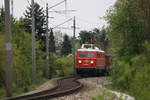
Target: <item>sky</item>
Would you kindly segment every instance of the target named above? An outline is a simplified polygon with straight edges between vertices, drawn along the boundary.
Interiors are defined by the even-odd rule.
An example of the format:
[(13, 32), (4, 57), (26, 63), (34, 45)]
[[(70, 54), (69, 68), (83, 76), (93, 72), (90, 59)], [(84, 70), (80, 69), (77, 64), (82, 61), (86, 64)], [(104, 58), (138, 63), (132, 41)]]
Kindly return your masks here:
[[(65, 3), (65, 2), (49, 10), (49, 17), (53, 17), (54, 18), (49, 18), (49, 27), (54, 27), (58, 25), (63, 22), (64, 22), (70, 18), (76, 17), (76, 25), (77, 29), (76, 31), (77, 35), (81, 30), (91, 30), (95, 28), (100, 28), (105, 25), (106, 25), (106, 23), (102, 17), (106, 15), (106, 11), (112, 6), (113, 6), (116, 1), (117, 0), (67, 0), (67, 3)], [(31, 0), (14, 0), (14, 8), (13, 12), (14, 17), (19, 18), (22, 16), (25, 11), (26, 7), (30, 5), (28, 4), (31, 3)], [(35, 2), (37, 2), (42, 6), (45, 11), (46, 7), (46, 3), (48, 3), (49, 8), (50, 7), (64, 0), (35, 0)], [(61, 29), (62, 33), (63, 32), (70, 34), (72, 34), (72, 30), (71, 28), (73, 24), (73, 21), (71, 21), (67, 23), (59, 27), (62, 28), (60, 27), (70, 28), (68, 29)], [(69, 12), (66, 14), (60, 14), (50, 11), (54, 11), (65, 10), (65, 9), (70, 10), (75, 10), (75, 12)], [(3, 4), (4, 6), (4, 0), (0, 0), (0, 6), (1, 8)], [(56, 29), (56, 30), (60, 30), (60, 29)]]

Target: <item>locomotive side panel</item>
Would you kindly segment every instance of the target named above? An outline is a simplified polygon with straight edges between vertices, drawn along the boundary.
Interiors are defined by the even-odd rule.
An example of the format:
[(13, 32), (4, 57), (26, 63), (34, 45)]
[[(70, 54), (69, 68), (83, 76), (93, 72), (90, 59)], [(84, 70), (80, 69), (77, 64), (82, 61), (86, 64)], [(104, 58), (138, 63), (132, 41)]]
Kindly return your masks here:
[(105, 54), (102, 52), (97, 52), (97, 58), (96, 56), (97, 64), (97, 69), (105, 69), (106, 63)]

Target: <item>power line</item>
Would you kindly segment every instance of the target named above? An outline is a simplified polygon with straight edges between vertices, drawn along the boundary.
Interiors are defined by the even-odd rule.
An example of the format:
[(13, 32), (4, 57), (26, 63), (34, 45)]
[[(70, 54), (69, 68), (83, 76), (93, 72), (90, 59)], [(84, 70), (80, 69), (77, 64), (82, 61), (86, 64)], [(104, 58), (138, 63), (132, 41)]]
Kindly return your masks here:
[(54, 11), (50, 11), (48, 12), (53, 12), (62, 14), (65, 13), (66, 15), (66, 12), (75, 12), (77, 10), (58, 10), (60, 11), (52, 10)]
[(71, 18), (66, 21), (52, 28), (52, 29), (57, 28), (57, 27), (62, 25), (72, 20), (72, 18)]
[(85, 23), (90, 24), (98, 24), (100, 23), (91, 22), (84, 19), (82, 19), (78, 17), (76, 17), (77, 19)]
[(62, 1), (48, 8), (49, 9), (51, 9), (67, 1), (65, 0)]

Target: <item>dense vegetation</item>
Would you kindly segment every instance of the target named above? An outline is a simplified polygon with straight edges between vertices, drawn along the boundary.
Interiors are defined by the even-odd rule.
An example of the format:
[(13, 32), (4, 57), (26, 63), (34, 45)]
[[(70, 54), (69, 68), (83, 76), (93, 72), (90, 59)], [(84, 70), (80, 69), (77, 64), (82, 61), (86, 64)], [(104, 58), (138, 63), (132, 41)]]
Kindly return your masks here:
[(81, 44), (85, 44), (86, 43), (93, 44), (97, 46), (103, 50), (106, 50), (108, 46), (108, 41), (106, 29), (103, 27), (102, 29), (98, 29), (96, 28), (91, 31), (85, 31), (87, 30), (80, 31), (79, 36), (80, 45)]
[[(46, 80), (46, 69), (45, 65), (46, 57), (45, 44), (45, 37), (43, 37), (45, 33), (45, 20), (44, 22), (45, 16), (43, 12), (42, 13), (42, 9), (36, 2), (36, 9), (37, 13), (36, 14), (36, 18), (35, 22), (38, 22), (35, 27), (36, 27), (36, 67), (37, 65), (36, 81), (34, 85), (32, 82), (32, 52), (31, 25), (31, 20), (30, 7), (26, 8), (29, 10), (26, 10), (25, 17), (23, 17), (18, 20), (14, 18), (12, 18), (12, 23), (13, 51), (13, 95), (16, 95), (31, 90), (36, 85), (40, 84)], [(51, 53), (49, 54), (50, 58), (50, 72), (51, 78), (56, 77), (64, 76), (72, 74), (72, 57), (61, 57), (55, 53), (55, 39), (52, 30), (49, 37), (50, 41), (50, 51)], [(4, 46), (5, 41), (4, 26), (4, 9), (0, 7), (0, 98), (5, 97), (5, 78), (6, 66), (5, 55), (6, 57)], [(64, 47), (63, 50), (68, 49)], [(40, 14), (38, 15), (38, 11)], [(71, 46), (69, 49), (70, 49), (71, 50)], [(70, 53), (73, 51), (68, 52)]]
[(111, 54), (113, 58), (113, 63), (112, 80), (114, 84), (114, 86), (120, 89), (128, 92), (136, 98), (136, 100), (149, 100), (150, 98), (150, 91), (149, 93), (150, 87), (150, 60), (149, 62), (150, 56), (150, 1), (148, 0), (118, 0), (115, 4), (108, 12), (106, 19), (108, 23), (107, 32), (108, 32), (109, 46), (109, 51)]

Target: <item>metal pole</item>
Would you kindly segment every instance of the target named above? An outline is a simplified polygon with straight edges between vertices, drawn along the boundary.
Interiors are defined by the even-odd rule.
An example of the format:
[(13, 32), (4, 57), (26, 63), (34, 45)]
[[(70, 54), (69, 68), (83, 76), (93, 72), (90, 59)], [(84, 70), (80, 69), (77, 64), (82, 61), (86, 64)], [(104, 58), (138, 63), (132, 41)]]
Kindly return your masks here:
[(49, 70), (50, 72), (49, 65), (49, 40), (48, 27), (48, 2), (46, 5), (46, 77), (49, 78), (50, 78), (49, 75)]
[(34, 10), (34, 0), (32, 0), (32, 82), (35, 83), (36, 77), (36, 57), (35, 44), (35, 23)]
[(76, 75), (75, 62), (76, 64), (75, 55), (75, 36), (76, 28), (75, 17), (74, 15), (73, 26), (73, 63), (74, 75)]
[(13, 73), (12, 75), (13, 69), (12, 54), (12, 39), (11, 26), (10, 11), (10, 0), (4, 0), (5, 4), (5, 43), (6, 57), (6, 67), (7, 65), (6, 70), (6, 96), (8, 97), (12, 96), (12, 77)]
[(13, 19), (13, 0), (11, 0), (11, 13)]

